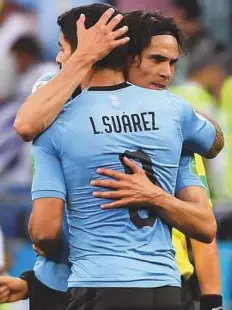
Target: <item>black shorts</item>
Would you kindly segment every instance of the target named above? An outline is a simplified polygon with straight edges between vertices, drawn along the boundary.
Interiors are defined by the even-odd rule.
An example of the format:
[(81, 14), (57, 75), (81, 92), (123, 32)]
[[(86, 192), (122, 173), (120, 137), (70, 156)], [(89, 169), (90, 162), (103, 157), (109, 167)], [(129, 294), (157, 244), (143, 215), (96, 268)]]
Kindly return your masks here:
[(67, 302), (58, 310), (181, 310), (181, 295), (180, 288), (166, 286), (168, 287), (154, 288), (84, 288), (69, 288), (67, 295)]
[(66, 299), (66, 293), (54, 290), (46, 286), (35, 277), (34, 271), (28, 271), (21, 275), (21, 278), (27, 281), (29, 289), (29, 309), (32, 310), (57, 310), (59, 309), (61, 305), (63, 305)]
[(182, 309), (185, 310), (195, 310), (195, 308), (192, 296), (191, 287), (189, 281), (182, 278), (181, 296), (182, 302)]

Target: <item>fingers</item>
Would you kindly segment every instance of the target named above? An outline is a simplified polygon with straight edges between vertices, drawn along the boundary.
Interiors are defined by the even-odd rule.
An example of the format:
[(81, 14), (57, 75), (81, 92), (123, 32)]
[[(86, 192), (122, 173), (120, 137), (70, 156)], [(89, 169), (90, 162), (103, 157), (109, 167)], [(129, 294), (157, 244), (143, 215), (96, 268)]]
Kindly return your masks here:
[(85, 29), (85, 22), (86, 18), (84, 14), (81, 14), (79, 18), (76, 23), (77, 27), (77, 32), (82, 31), (80, 30)]
[(123, 20), (123, 15), (121, 14), (117, 14), (116, 16), (111, 19), (113, 20), (109, 20), (111, 21), (107, 24), (107, 27), (108, 31), (113, 31), (118, 24)]
[(106, 12), (102, 13), (104, 14), (102, 15), (97, 23), (97, 25), (101, 27), (106, 25), (109, 20), (114, 13), (116, 11), (112, 8), (109, 8)]
[(124, 45), (128, 43), (130, 39), (129, 37), (125, 37), (125, 38), (117, 40), (112, 43), (112, 48), (114, 48)]
[(125, 199), (118, 200), (111, 203), (101, 205), (101, 208), (104, 209), (104, 210), (117, 208), (124, 207), (127, 205), (131, 204), (131, 200), (128, 198), (129, 199), (123, 198)]
[(134, 161), (130, 160), (125, 156), (124, 155), (123, 160), (124, 164), (135, 174), (145, 174), (142, 168), (139, 167)]
[(10, 293), (10, 291), (7, 285), (0, 285), (0, 303), (3, 303), (7, 301), (9, 297)]
[(95, 198), (112, 199), (120, 199), (124, 197), (125, 197), (126, 194), (125, 191), (111, 191), (99, 192), (95, 191), (94, 193), (93, 191), (93, 195)]
[(128, 27), (126, 26), (124, 26), (120, 28), (112, 33), (113, 40), (114, 39), (116, 39), (122, 36), (126, 33), (128, 32)]
[(89, 183), (92, 185), (92, 186), (108, 188), (114, 189), (118, 189), (122, 187), (121, 186), (119, 182), (114, 180), (110, 180), (108, 179), (106, 180), (94, 180)]
[(4, 292), (9, 291), (8, 286), (4, 284), (0, 285), (0, 295), (4, 294)]
[(103, 168), (98, 168), (97, 171), (98, 174), (106, 176), (113, 178), (117, 180), (123, 179), (127, 179), (128, 177), (129, 176), (124, 173), (117, 171), (109, 169)]

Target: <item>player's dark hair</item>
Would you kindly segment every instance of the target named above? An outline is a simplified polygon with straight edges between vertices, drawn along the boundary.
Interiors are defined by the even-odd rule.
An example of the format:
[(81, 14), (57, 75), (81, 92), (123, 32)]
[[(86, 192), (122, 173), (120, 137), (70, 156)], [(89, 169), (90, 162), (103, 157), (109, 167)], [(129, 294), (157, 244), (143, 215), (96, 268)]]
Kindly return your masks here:
[(165, 17), (160, 13), (156, 11), (148, 11), (136, 10), (129, 13), (125, 13), (124, 16), (126, 23), (129, 28), (128, 36), (130, 37), (129, 48), (129, 55), (133, 58), (139, 56), (141, 62), (141, 55), (143, 50), (150, 45), (153, 36), (162, 35), (170, 35), (176, 38), (180, 51), (184, 51), (183, 42), (184, 37), (182, 32), (175, 22), (173, 18)]
[[(74, 8), (58, 17), (58, 21), (57, 22), (60, 27), (65, 39), (70, 45), (73, 52), (76, 50), (78, 44), (77, 39), (77, 33), (76, 22), (79, 18), (81, 14), (84, 14), (86, 18), (85, 22), (85, 26), (87, 29), (95, 25), (104, 12), (110, 8), (114, 8), (115, 11), (110, 20), (114, 17), (121, 12), (114, 7), (110, 5), (106, 4), (99, 4), (95, 4), (82, 6)], [(128, 44), (124, 45), (116, 48), (109, 54), (104, 58), (96, 63), (94, 68), (99, 68), (103, 69), (105, 68), (122, 70), (125, 67), (128, 55)], [(124, 19), (118, 24), (115, 30), (122, 27), (126, 25)]]
[(36, 59), (40, 59), (42, 56), (42, 52), (41, 47), (37, 39), (32, 36), (28, 35), (24, 35), (20, 37), (12, 44), (11, 49), (11, 50), (14, 54), (15, 51), (17, 53), (28, 54), (36, 58)]

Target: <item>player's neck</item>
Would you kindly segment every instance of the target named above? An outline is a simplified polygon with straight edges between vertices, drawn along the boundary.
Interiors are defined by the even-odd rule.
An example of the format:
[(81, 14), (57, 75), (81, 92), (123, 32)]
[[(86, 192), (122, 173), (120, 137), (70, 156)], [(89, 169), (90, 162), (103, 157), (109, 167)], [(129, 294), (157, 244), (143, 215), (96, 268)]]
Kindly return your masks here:
[(125, 78), (122, 71), (118, 71), (107, 69), (104, 70), (99, 70), (92, 72), (82, 85), (83, 88), (86, 88), (100, 86), (110, 86), (117, 85), (121, 83), (125, 82)]

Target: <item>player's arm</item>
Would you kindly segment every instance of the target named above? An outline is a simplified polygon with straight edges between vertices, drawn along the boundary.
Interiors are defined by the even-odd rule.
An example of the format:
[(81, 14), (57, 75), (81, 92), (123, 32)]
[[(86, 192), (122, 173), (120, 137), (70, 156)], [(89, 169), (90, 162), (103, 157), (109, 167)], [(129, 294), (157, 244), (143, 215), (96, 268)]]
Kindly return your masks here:
[(196, 240), (191, 239), (191, 243), (195, 264), (196, 271), (199, 283), (201, 294), (204, 295), (214, 294), (219, 295), (221, 294), (220, 266), (217, 245), (215, 238), (212, 243), (206, 245), (200, 242), (194, 241)]
[(191, 238), (191, 243), (194, 259), (195, 264), (195, 268), (198, 280), (201, 293), (200, 308), (202, 310), (211, 310), (218, 307), (222, 306), (221, 286), (220, 271), (220, 265), (218, 251), (217, 246), (215, 238), (211, 244), (205, 244), (192, 239)]
[(57, 257), (57, 253), (59, 252), (61, 243), (60, 241), (64, 204), (66, 197), (66, 189), (63, 172), (60, 160), (62, 142), (58, 130), (54, 129), (54, 124), (52, 126), (35, 140), (32, 147), (32, 150), (34, 162), (34, 174), (32, 186), (32, 196), (33, 206), (29, 222), (29, 233), (33, 243), (44, 252), (50, 258)]
[[(201, 240), (207, 243), (212, 241), (215, 236), (217, 227), (215, 218), (208, 200), (207, 190), (204, 183), (200, 180), (194, 169), (196, 165), (194, 155), (182, 154), (180, 161), (176, 183), (176, 191), (175, 195), (177, 199), (172, 199), (172, 195), (169, 204), (169, 209), (164, 205), (164, 210), (160, 209), (163, 214), (170, 217), (171, 222), (174, 221), (173, 226), (178, 229), (178, 225), (180, 225), (179, 229), (188, 236), (189, 234), (188, 230), (192, 230), (185, 225), (193, 225), (193, 229), (192, 233), (195, 234), (195, 239), (199, 241), (204, 232), (206, 240)], [(172, 207), (176, 205), (176, 209)], [(170, 213), (166, 215), (168, 211)], [(202, 213), (202, 216), (199, 214)]]
[(176, 106), (179, 110), (181, 115), (181, 129), (183, 137), (183, 147), (193, 153), (197, 153), (201, 155), (206, 158), (210, 159), (216, 157), (221, 150), (223, 149), (224, 145), (224, 138), (223, 133), (219, 125), (213, 120), (198, 113), (194, 111), (191, 105), (179, 98), (179, 101), (176, 102)]
[(221, 128), (217, 122), (205, 114), (199, 111), (197, 111), (197, 113), (205, 117), (208, 121), (212, 123), (216, 131), (215, 140), (212, 146), (209, 151), (205, 154), (204, 155), (205, 158), (211, 159), (217, 156), (219, 152), (223, 149), (224, 145), (224, 137), (223, 132)]
[[(203, 242), (210, 243), (214, 239), (216, 232), (216, 222), (212, 211), (209, 206), (206, 191), (202, 186), (190, 186), (179, 190), (177, 194), (178, 198), (171, 195), (158, 186), (153, 184), (148, 178), (142, 168), (132, 161), (124, 157), (124, 164), (134, 173), (130, 175), (109, 169), (101, 168), (96, 171), (100, 174), (114, 179), (98, 180), (91, 181), (92, 186), (108, 188), (113, 190), (101, 192), (96, 190), (93, 194), (95, 196), (93, 197), (116, 200), (112, 202), (101, 206), (103, 209), (107, 209), (121, 207), (125, 207), (128, 205), (134, 205), (135, 208), (141, 204), (145, 204), (153, 207), (157, 214), (162, 218), (170, 225), (174, 227), (193, 238)], [(189, 169), (189, 161), (186, 161), (181, 169)]]
[(33, 201), (33, 206), (31, 215), (29, 221), (29, 232), (31, 239), (35, 245), (35, 246), (40, 248), (45, 254), (45, 256), (51, 258), (56, 257), (61, 249), (61, 228), (63, 212), (64, 203), (62, 199), (58, 198), (41, 198)]
[[(215, 238), (211, 244), (205, 244), (192, 239), (190, 239), (195, 263), (195, 268), (201, 293), (201, 305), (200, 310), (210, 310), (222, 306), (221, 285), (220, 266), (219, 257), (216, 240)], [(207, 182), (203, 163), (202, 158), (198, 157), (197, 158), (196, 172), (203, 182), (207, 190), (210, 205), (212, 205), (210, 198), (210, 191)]]
[(107, 23), (113, 13), (112, 8), (105, 12), (97, 23), (89, 29), (84, 28), (85, 17), (81, 16), (77, 23), (78, 48), (64, 65), (59, 74), (33, 94), (24, 102), (17, 113), (14, 125), (16, 132), (26, 141), (30, 141), (35, 138), (38, 134), (42, 132), (53, 122), (75, 90), (83, 81), (95, 62), (101, 59), (116, 47), (127, 43), (129, 39), (128, 37), (121, 38), (121, 36), (127, 32), (127, 26), (114, 31), (114, 29), (121, 20), (122, 15), (118, 15), (111, 20), (107, 25)]

